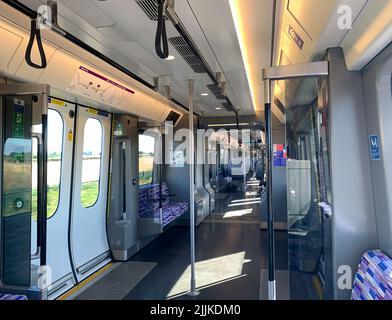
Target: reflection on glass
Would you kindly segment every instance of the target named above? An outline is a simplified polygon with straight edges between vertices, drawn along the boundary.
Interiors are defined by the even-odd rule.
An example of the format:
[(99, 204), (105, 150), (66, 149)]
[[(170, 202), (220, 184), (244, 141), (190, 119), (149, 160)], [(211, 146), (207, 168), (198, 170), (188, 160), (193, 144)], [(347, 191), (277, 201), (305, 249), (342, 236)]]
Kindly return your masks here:
[(144, 185), (151, 184), (153, 180), (153, 171), (155, 151), (155, 138), (151, 136), (143, 135), (139, 135), (139, 184)]
[(81, 189), (81, 203), (86, 208), (93, 206), (97, 201), (99, 194), (100, 175), (102, 151), (102, 139), (103, 129), (99, 120), (90, 117), (86, 122), (84, 131), (83, 154), (82, 174)]
[(274, 105), (285, 112), (286, 120), (286, 144), (288, 161), (284, 164), (286, 168), (288, 225), (289, 231), (288, 240), (290, 283), (290, 293), (291, 299), (323, 299), (328, 286), (332, 285), (327, 278), (326, 272), (332, 267), (332, 262), (325, 260), (327, 248), (324, 248), (325, 238), (330, 236), (330, 232), (325, 229), (322, 211), (319, 204), (322, 202), (331, 203), (328, 190), (330, 190), (329, 179), (329, 157), (327, 136), (328, 128), (328, 109), (325, 94), (321, 89), (325, 84), (325, 80), (316, 78), (285, 80), (275, 83), (274, 92)]
[(9, 138), (5, 141), (3, 156), (3, 216), (5, 217), (30, 212), (31, 208), (31, 191), (30, 187), (31, 171), (32, 144), (31, 139)]

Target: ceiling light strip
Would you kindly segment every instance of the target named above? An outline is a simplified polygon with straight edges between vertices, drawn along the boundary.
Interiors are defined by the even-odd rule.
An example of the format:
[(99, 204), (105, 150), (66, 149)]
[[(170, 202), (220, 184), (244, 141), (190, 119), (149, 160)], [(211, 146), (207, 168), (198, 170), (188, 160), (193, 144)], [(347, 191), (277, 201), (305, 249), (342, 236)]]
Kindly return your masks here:
[(247, 76), (248, 83), (250, 90), (254, 110), (260, 110), (257, 105), (256, 100), (256, 87), (253, 80), (252, 75), (252, 68), (250, 62), (250, 56), (249, 52), (250, 48), (249, 49), (250, 44), (246, 42), (246, 37), (244, 29), (244, 22), (243, 18), (241, 14), (240, 4), (240, 0), (229, 0), (230, 7), (234, 23), (239, 44), (244, 64)]

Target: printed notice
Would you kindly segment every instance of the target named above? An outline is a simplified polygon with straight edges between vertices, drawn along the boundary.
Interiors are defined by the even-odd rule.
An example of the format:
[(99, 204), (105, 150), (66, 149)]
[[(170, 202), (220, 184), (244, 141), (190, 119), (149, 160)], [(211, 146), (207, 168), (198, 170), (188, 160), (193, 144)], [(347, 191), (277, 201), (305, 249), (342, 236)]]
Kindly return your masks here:
[(68, 90), (72, 93), (85, 96), (99, 102), (111, 105), (114, 105), (126, 108), (129, 104), (129, 100), (135, 93), (134, 91), (94, 71), (82, 66), (80, 66), (78, 71), (74, 78), (68, 86)]

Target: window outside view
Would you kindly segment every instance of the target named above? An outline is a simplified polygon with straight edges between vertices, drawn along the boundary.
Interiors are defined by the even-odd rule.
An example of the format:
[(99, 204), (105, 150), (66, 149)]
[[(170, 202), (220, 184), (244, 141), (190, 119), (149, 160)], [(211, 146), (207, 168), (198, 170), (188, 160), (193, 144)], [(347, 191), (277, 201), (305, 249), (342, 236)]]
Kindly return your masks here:
[[(47, 217), (50, 218), (56, 213), (60, 198), (60, 181), (62, 161), (62, 155), (64, 132), (64, 126), (62, 116), (56, 111), (49, 108), (48, 115), (48, 159), (47, 168), (48, 172), (47, 177)], [(32, 217), (36, 222), (37, 210), (37, 193), (38, 185), (37, 187), (38, 161), (38, 140), (33, 137), (32, 144), (33, 159), (32, 174)]]
[(144, 185), (151, 184), (153, 180), (153, 172), (154, 158), (155, 138), (149, 136), (143, 135), (139, 135), (139, 183), (141, 186)]
[(102, 140), (103, 129), (99, 120), (91, 118), (86, 121), (84, 132), (83, 155), (81, 197), (81, 203), (86, 208), (93, 206), (96, 202), (99, 196), (100, 168), (101, 170)]

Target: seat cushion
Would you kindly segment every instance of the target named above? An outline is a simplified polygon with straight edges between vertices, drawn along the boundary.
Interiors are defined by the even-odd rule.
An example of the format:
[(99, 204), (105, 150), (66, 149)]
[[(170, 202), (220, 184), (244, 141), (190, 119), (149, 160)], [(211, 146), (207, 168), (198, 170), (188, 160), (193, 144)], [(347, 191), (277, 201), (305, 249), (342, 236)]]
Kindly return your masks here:
[[(139, 217), (144, 218), (154, 218), (159, 212), (159, 184), (150, 184), (152, 185), (141, 186), (139, 189)], [(162, 195), (166, 197), (162, 202), (163, 206), (170, 202), (168, 198), (169, 193), (168, 188), (166, 183), (162, 183)]]
[[(158, 220), (160, 219), (159, 204), (159, 184), (149, 185), (140, 187), (139, 192), (139, 218), (148, 218)], [(166, 226), (185, 213), (189, 209), (188, 203), (184, 202), (170, 202), (169, 196), (169, 192), (168, 187), (166, 183), (162, 183), (162, 194), (165, 198), (162, 202), (162, 223), (163, 227)]]
[(182, 215), (188, 210), (188, 203), (184, 202), (175, 202), (177, 203), (172, 203), (166, 204), (163, 208), (163, 226), (165, 226), (169, 224)]
[(0, 300), (28, 300), (26, 296), (20, 295), (4, 294), (0, 294)]
[(354, 281), (352, 293), (352, 300), (392, 300), (392, 259), (388, 257), (385, 253), (379, 250), (367, 251), (362, 257)]

